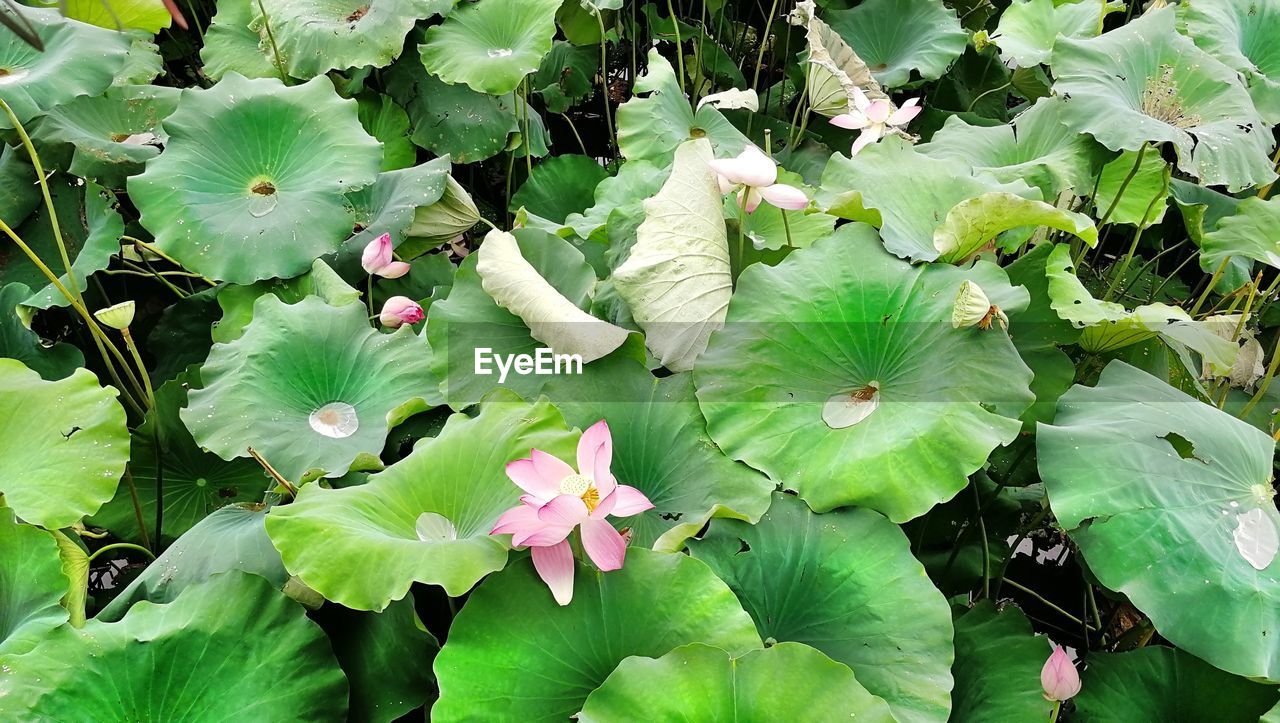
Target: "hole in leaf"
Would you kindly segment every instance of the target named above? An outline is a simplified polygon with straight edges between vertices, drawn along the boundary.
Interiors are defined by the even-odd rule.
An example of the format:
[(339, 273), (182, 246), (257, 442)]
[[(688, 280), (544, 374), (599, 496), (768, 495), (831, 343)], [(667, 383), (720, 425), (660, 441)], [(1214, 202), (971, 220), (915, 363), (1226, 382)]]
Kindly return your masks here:
[(64, 438), (69, 439), (77, 432), (82, 430), (79, 426), (74, 426), (67, 432), (63, 434)]
[(274, 195), (276, 192), (276, 187), (271, 183), (267, 181), (263, 181), (258, 183), (251, 188), (251, 191), (256, 194), (266, 196)]
[(230, 499), (237, 497), (237, 490), (232, 487), (224, 487), (218, 489), (218, 494), (221, 498)]
[(740, 538), (739, 540), (740, 544), (740, 548), (736, 554), (742, 554), (751, 551), (751, 547), (747, 541)]
[(1195, 456), (1195, 452), (1194, 443), (1173, 431), (1159, 438), (1165, 441), (1171, 446), (1181, 459), (1193, 459), (1203, 462), (1205, 461)]
[(683, 514), (682, 512), (676, 512), (672, 513), (668, 512), (666, 513), (662, 513), (659, 515), (661, 519), (668, 521), (678, 521), (682, 518)]

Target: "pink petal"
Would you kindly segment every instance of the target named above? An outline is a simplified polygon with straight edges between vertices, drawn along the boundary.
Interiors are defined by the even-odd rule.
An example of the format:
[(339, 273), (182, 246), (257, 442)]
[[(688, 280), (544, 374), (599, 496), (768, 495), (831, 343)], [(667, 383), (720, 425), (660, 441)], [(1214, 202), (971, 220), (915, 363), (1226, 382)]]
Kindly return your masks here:
[(598, 469), (607, 475), (611, 461), (612, 446), (611, 435), (607, 422), (602, 419), (583, 432), (577, 445), (576, 455), (579, 474), (594, 479), (598, 477)]
[(654, 508), (653, 504), (639, 489), (626, 485), (618, 485), (612, 496), (616, 499), (612, 514), (619, 517), (628, 517), (645, 511)]
[(852, 88), (852, 101), (854, 108), (864, 114), (870, 106), (871, 102), (867, 95), (858, 87)]
[(762, 198), (757, 188), (749, 186), (746, 190), (745, 202), (740, 200), (744, 205), (745, 213), (753, 213), (758, 207), (761, 202)]
[(537, 508), (526, 505), (520, 505), (509, 509), (501, 514), (489, 534), (524, 534), (543, 529), (547, 525), (538, 519)]
[(613, 511), (617, 501), (616, 488), (616, 484), (614, 484), (615, 491), (607, 495), (603, 496), (589, 515), (592, 518), (599, 519), (603, 519), (610, 515)]
[(402, 277), (410, 271), (410, 266), (407, 262), (393, 261), (378, 269), (375, 273), (379, 276), (389, 279), (393, 279)]
[(872, 102), (865, 114), (869, 121), (873, 124), (883, 124), (888, 118), (891, 112), (892, 107), (888, 100), (880, 99)]
[(530, 456), (537, 472), (544, 480), (550, 481), (558, 487), (559, 482), (568, 476), (576, 474), (572, 467), (555, 456), (538, 449), (532, 449)]
[(774, 161), (754, 146), (747, 146), (736, 158), (713, 160), (708, 164), (712, 169), (733, 183), (751, 186), (768, 186), (776, 181), (777, 169)]
[(802, 190), (789, 185), (783, 184), (774, 184), (774, 185), (760, 189), (760, 195), (773, 206), (784, 209), (793, 210), (802, 210), (808, 206), (808, 199)]
[(862, 131), (858, 138), (854, 142), (851, 149), (850, 157), (854, 156), (865, 147), (879, 140), (882, 134), (882, 127), (878, 126), (872, 126)]
[(540, 505), (550, 501), (559, 493), (558, 485), (560, 478), (550, 479), (540, 474), (538, 468), (531, 458), (514, 460), (506, 465), (506, 475), (519, 487), (530, 495), (538, 499)]
[(425, 318), (425, 312), (419, 304), (404, 296), (392, 296), (385, 302), (379, 316), (380, 323), (389, 328), (396, 328), (406, 323), (413, 324), (418, 322)]
[(387, 232), (367, 244), (362, 254), (362, 268), (371, 275), (393, 261), (391, 237)]
[(609, 571), (621, 568), (625, 559), (626, 542), (613, 526), (603, 519), (589, 519), (582, 524), (581, 530), (583, 549), (600, 570)]
[(573, 495), (564, 494), (556, 497), (538, 510), (537, 514), (539, 519), (544, 523), (552, 525), (573, 527), (579, 524), (588, 517), (588, 509), (582, 499)]
[(727, 194), (733, 191), (736, 185), (724, 176), (717, 173), (717, 180), (720, 191), (723, 194)]
[(907, 124), (923, 111), (922, 107), (918, 106), (919, 98), (913, 98), (907, 101), (890, 115), (886, 124), (893, 126), (903, 126)]
[(1049, 700), (1058, 701), (1064, 701), (1073, 697), (1080, 691), (1081, 683), (1079, 675), (1070, 658), (1061, 646), (1055, 646), (1055, 649), (1044, 665), (1041, 672), (1041, 681), (1045, 697)]
[(566, 540), (552, 546), (532, 548), (532, 559), (538, 575), (550, 589), (556, 602), (562, 606), (568, 605), (573, 596), (574, 561), (571, 547)]
[(526, 531), (521, 534), (513, 535), (512, 542), (512, 547), (545, 547), (557, 544), (567, 538), (572, 531), (574, 527), (550, 525), (543, 523), (543, 527), (534, 531)]
[(866, 117), (860, 112), (854, 112), (843, 114), (833, 117), (828, 121), (833, 125), (847, 129), (861, 129), (866, 127), (869, 123)]

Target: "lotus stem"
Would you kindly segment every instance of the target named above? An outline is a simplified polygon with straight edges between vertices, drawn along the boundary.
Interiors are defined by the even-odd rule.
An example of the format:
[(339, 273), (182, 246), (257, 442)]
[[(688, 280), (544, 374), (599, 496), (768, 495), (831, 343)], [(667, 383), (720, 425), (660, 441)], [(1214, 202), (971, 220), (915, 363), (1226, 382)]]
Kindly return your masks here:
[(569, 126), (580, 148), (583, 156), (590, 156), (583, 140), (571, 118), (567, 113), (560, 113), (561, 116)]
[(1136, 156), (1134, 164), (1122, 182), (1115, 197), (1104, 214), (1098, 224), (1099, 228), (1107, 223), (1115, 210), (1131, 182), (1139, 171), (1143, 158), (1148, 147), (1148, 143), (1143, 143)]
[[(600, 34), (600, 54), (602, 85), (602, 95), (607, 132), (610, 138), (611, 148), (617, 148), (617, 139), (612, 120), (607, 53), (607, 41), (605, 28), (603, 22), (603, 11), (593, 5), (593, 12)], [(574, 128), (575, 137), (578, 133)], [(578, 143), (582, 144), (580, 136)], [(587, 155), (584, 147), (584, 155)]]
[(1118, 272), (1113, 274), (1103, 297), (1104, 301), (1109, 300), (1119, 283), (1124, 279), (1147, 225), (1157, 201), (1162, 200), (1169, 186), (1170, 170), (1167, 166), (1164, 171), (1161, 190), (1153, 197), (1146, 208), (1127, 252), (1119, 267)]
[(1232, 257), (1227, 255), (1222, 261), (1211, 277), (1208, 283), (1189, 312), (1193, 317), (1200, 311), (1209, 294), (1214, 288), (1224, 272), (1227, 265), (1230, 261)]
[[(1274, 186), (1275, 180), (1260, 189), (1257, 195), (1258, 198), (1264, 199), (1268, 198), (1270, 192)], [(1280, 145), (1277, 149), (1272, 158), (1272, 165), (1280, 172)]]
[(1246, 417), (1260, 401), (1267, 391), (1280, 365), (1280, 333), (1278, 333), (1273, 344), (1271, 358), (1263, 378), (1254, 394), (1236, 416), (1242, 419)]
[(673, 6), (672, 0), (666, 0), (669, 17), (671, 21), (675, 39), (677, 65), (679, 85), (682, 94), (687, 95), (685, 84), (685, 73), (682, 42), (679, 26), (679, 22)]
[(98, 556), (106, 552), (117, 550), (130, 550), (142, 553), (152, 560), (156, 560), (156, 555), (150, 550), (144, 547), (130, 543), (121, 542), (107, 545), (99, 549), (88, 556), (88, 562), (92, 563)]
[(526, 75), (521, 86), (522, 112), (523, 136), (525, 155), (526, 170), (529, 178), (526, 178), (526, 182), (531, 178), (532, 172), (532, 161), (529, 114), (529, 79)]
[(283, 66), (280, 53), (270, 25), (269, 17), (261, 0), (256, 0), (263, 18), (264, 29), (267, 35), (272, 50), (273, 60), (282, 83), (287, 86), (291, 85), (288, 76)]
[(1078, 625), (1082, 626), (1088, 631), (1096, 632), (1095, 628), (1084, 621), (1048, 600), (1031, 589), (1009, 578), (1005, 578), (1004, 581), (1016, 589), (1024, 593), (1029, 595), (1050, 609), (1060, 614)]
[(285, 489), (291, 496), (296, 498), (298, 489), (287, 480), (266, 460), (264, 456), (252, 447), (248, 447), (247, 451), (250, 456), (262, 466), (264, 470), (277, 484)]
[[(183, 264), (154, 245), (131, 236), (126, 235), (121, 238), (143, 248), (147, 251), (151, 252), (168, 262), (181, 269), (185, 268)], [(183, 271), (181, 275), (200, 279), (213, 288), (219, 284), (205, 275), (187, 271)], [(166, 273), (176, 274), (180, 272), (168, 272)]]
[(126, 482), (134, 509), (136, 522), (144, 545), (154, 551), (157, 546), (153, 546), (144, 523), (144, 517), (137, 491), (136, 485), (131, 473), (130, 466), (126, 465), (124, 473), (124, 478)]

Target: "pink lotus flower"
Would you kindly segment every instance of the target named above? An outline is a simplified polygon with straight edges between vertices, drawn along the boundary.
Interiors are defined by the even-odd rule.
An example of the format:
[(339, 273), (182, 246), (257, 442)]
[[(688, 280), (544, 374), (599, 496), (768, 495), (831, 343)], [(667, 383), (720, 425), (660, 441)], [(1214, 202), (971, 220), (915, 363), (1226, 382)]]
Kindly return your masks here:
[(421, 321), (425, 318), (426, 314), (422, 307), (411, 299), (403, 296), (391, 296), (384, 304), (379, 317), (380, 323), (389, 328), (396, 328), (406, 323), (411, 325)]
[(572, 600), (574, 569), (573, 550), (567, 538), (575, 528), (579, 530), (583, 549), (601, 571), (611, 571), (623, 566), (628, 539), (608, 522), (608, 516), (628, 517), (652, 508), (652, 504), (644, 494), (633, 487), (617, 483), (610, 470), (612, 451), (611, 434), (606, 422), (602, 420), (583, 432), (577, 448), (577, 471), (553, 455), (537, 449), (531, 450), (530, 457), (510, 462), (506, 468), (507, 476), (525, 492), (520, 505), (503, 512), (490, 534), (511, 534), (513, 547), (529, 546), (537, 573), (550, 589), (558, 605), (566, 605)]
[(789, 185), (777, 183), (777, 167), (773, 160), (754, 146), (748, 146), (735, 158), (714, 160), (709, 163), (710, 168), (716, 172), (722, 194), (737, 191), (739, 202), (748, 213), (753, 213), (763, 200), (781, 209), (802, 210), (808, 205), (808, 199), (802, 190)]
[(1060, 702), (1065, 701), (1075, 696), (1081, 690), (1081, 681), (1078, 673), (1070, 658), (1061, 646), (1055, 646), (1054, 650), (1044, 665), (1041, 672), (1041, 680), (1044, 696), (1047, 700)]
[(367, 273), (390, 279), (399, 278), (409, 272), (411, 266), (407, 263), (394, 260), (391, 238), (389, 233), (384, 233), (369, 243), (363, 251), (361, 265)]
[(863, 148), (879, 140), (889, 132), (897, 130), (905, 126), (922, 111), (918, 98), (912, 98), (896, 109), (887, 99), (870, 100), (859, 88), (853, 88), (854, 109), (848, 113), (835, 116), (828, 121), (838, 127), (863, 131), (853, 144), (850, 153), (851, 158)]

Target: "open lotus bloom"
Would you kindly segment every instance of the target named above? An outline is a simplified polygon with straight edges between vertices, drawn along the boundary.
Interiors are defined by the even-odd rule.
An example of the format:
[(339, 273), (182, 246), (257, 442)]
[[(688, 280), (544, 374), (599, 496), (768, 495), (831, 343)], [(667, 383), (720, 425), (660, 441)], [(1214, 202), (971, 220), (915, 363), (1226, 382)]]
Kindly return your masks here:
[(405, 275), (410, 269), (410, 264), (394, 260), (391, 238), (388, 233), (384, 233), (369, 243), (365, 248), (362, 255), (362, 267), (367, 273), (390, 279), (398, 278)]
[(575, 528), (579, 530), (583, 549), (601, 571), (621, 569), (628, 540), (607, 521), (608, 516), (628, 517), (652, 508), (652, 504), (644, 494), (633, 487), (617, 483), (611, 472), (612, 442), (608, 424), (602, 419), (583, 433), (577, 448), (577, 470), (551, 454), (533, 448), (529, 457), (511, 462), (506, 467), (507, 476), (525, 492), (520, 505), (503, 512), (490, 534), (511, 534), (513, 546), (530, 546), (535, 568), (559, 605), (567, 605), (572, 600), (574, 569), (573, 550), (567, 538)]
[(852, 145), (850, 156), (856, 155), (861, 149), (879, 140), (889, 132), (898, 130), (905, 126), (921, 112), (918, 98), (912, 98), (895, 109), (887, 99), (870, 100), (859, 88), (853, 88), (852, 100), (854, 108), (849, 112), (831, 118), (829, 122), (838, 127), (863, 131)]
[(1055, 649), (1044, 665), (1041, 672), (1041, 681), (1045, 698), (1051, 701), (1065, 701), (1075, 696), (1081, 690), (1081, 681), (1078, 673), (1070, 658), (1061, 646), (1055, 646)]
[(423, 320), (426, 315), (422, 307), (411, 299), (403, 296), (392, 296), (384, 304), (378, 320), (387, 328), (396, 328), (404, 324), (414, 324)]
[(808, 205), (808, 200), (803, 191), (793, 186), (777, 183), (777, 164), (755, 146), (747, 146), (737, 157), (710, 161), (709, 166), (716, 173), (722, 194), (737, 191), (739, 204), (749, 213), (753, 213), (763, 200), (781, 209), (802, 210)]

